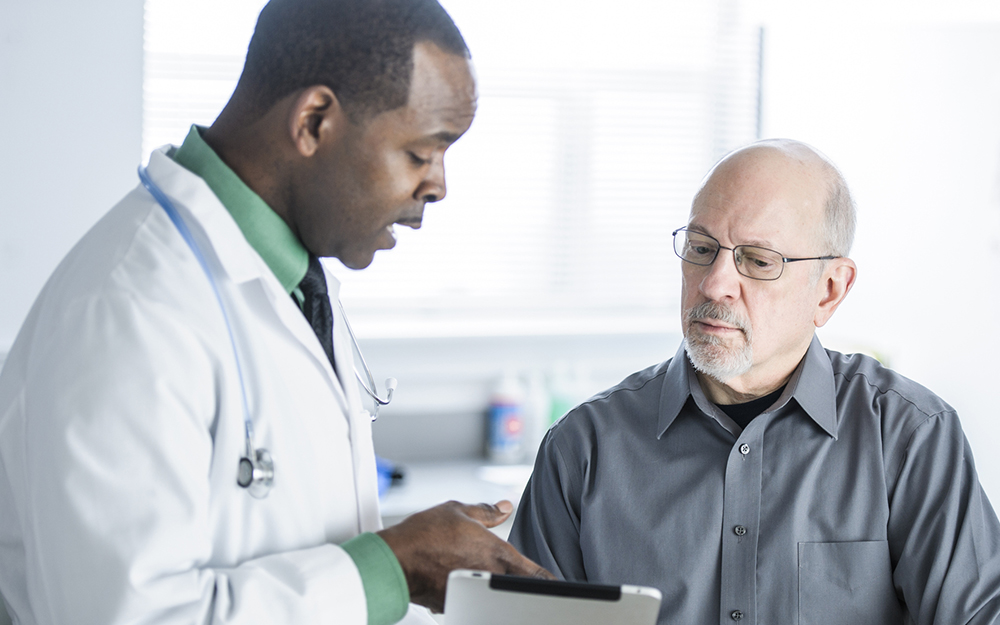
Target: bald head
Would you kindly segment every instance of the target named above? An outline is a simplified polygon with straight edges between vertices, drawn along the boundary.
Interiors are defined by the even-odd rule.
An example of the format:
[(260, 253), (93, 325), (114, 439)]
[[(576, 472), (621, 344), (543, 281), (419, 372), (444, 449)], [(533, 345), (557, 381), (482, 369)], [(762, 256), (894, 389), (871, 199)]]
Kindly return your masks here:
[(721, 178), (728, 184), (753, 186), (760, 194), (777, 193), (783, 188), (794, 189), (799, 200), (802, 218), (817, 221), (813, 224), (823, 255), (848, 256), (853, 243), (856, 220), (856, 209), (848, 187), (841, 173), (827, 157), (807, 144), (789, 139), (768, 139), (759, 141), (729, 153), (715, 165), (706, 177), (694, 200), (692, 211), (706, 193), (716, 192)]

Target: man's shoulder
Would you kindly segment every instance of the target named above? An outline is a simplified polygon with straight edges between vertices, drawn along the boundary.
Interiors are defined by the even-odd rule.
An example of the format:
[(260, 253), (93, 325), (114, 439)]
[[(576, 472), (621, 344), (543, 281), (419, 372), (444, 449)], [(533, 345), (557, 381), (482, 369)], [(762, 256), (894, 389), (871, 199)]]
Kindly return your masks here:
[(568, 412), (552, 426), (552, 435), (560, 437), (596, 436), (604, 428), (626, 429), (656, 422), (663, 381), (671, 361), (668, 360), (633, 373), (617, 384), (593, 395)]
[(938, 395), (921, 384), (882, 364), (878, 359), (862, 354), (845, 354), (827, 349), (833, 371), (838, 403), (862, 393), (883, 418), (906, 418), (920, 420), (944, 414), (954, 414), (954, 409)]
[(151, 201), (144, 201), (140, 187), (135, 187), (104, 214), (72, 248), (53, 275), (58, 275), (60, 271), (67, 272), (79, 271), (85, 268), (91, 269), (88, 273), (97, 273), (92, 270), (100, 267), (109, 270), (119, 263), (141, 236), (142, 232), (150, 227), (150, 220), (155, 204)]
[[(192, 276), (203, 272), (168, 213), (136, 179), (137, 184), (92, 226), (63, 258), (43, 288), (43, 294), (65, 301), (97, 295), (104, 297), (126, 292), (132, 299), (163, 299), (182, 294), (193, 286)], [(219, 252), (209, 225), (225, 221), (225, 211), (219, 203), (204, 200), (215, 197), (197, 176), (175, 163), (165, 154), (156, 151), (150, 158), (149, 170), (155, 175), (161, 189), (180, 210), (192, 236), (204, 247), (212, 248), (217, 256)], [(182, 292), (164, 292), (164, 285), (175, 286)]]
[(129, 324), (141, 315), (150, 321), (142, 330), (148, 334), (161, 326), (151, 321), (168, 322), (180, 310), (187, 310), (186, 319), (198, 318), (213, 303), (209, 285), (196, 280), (200, 268), (189, 252), (186, 256), (183, 240), (171, 230), (173, 226), (166, 215), (157, 213), (155, 202), (138, 186), (116, 204), (91, 227), (59, 263), (42, 288), (31, 308), (11, 349), (9, 358), (16, 361), (18, 356), (47, 351), (48, 346), (59, 344), (62, 353), (92, 349), (102, 337), (113, 336), (123, 344), (128, 336), (127, 327), (137, 330), (141, 324)]
[(182, 240), (171, 231), (172, 225), (167, 217), (156, 212), (156, 204), (137, 187), (114, 206), (80, 239), (61, 261), (43, 288), (40, 301), (55, 300), (63, 303), (80, 299), (114, 297), (118, 291), (127, 291), (130, 298), (141, 297), (146, 290), (152, 293), (161, 288), (155, 278), (163, 269), (172, 274), (184, 264), (176, 262), (178, 256), (183, 257)]

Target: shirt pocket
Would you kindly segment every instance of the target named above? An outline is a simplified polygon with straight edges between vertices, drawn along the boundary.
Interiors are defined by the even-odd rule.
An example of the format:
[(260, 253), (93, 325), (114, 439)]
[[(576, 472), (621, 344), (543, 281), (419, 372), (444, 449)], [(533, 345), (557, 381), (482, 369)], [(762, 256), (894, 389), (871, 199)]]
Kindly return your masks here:
[(858, 542), (798, 542), (799, 625), (884, 625), (903, 622), (901, 608), (892, 583), (892, 571), (887, 541), (862, 541)]

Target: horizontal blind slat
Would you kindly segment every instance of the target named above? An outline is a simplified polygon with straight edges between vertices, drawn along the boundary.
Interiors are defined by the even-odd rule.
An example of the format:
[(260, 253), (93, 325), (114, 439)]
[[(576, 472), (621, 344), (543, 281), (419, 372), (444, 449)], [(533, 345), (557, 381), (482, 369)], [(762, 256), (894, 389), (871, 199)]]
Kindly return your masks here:
[[(342, 282), (341, 294), (360, 333), (419, 334), (450, 320), (456, 332), (518, 326), (527, 333), (560, 325), (643, 324), (676, 316), (679, 304), (679, 262), (671, 251), (670, 232), (686, 222), (690, 201), (706, 169), (725, 152), (755, 138), (757, 114), (757, 32), (733, 17), (738, 0), (716, 0), (691, 8), (690, 3), (624, 4), (642, 20), (665, 23), (682, 42), (672, 42), (670, 56), (655, 64), (642, 55), (610, 54), (617, 67), (544, 67), (492, 49), (518, 39), (481, 37), (474, 47), (479, 67), (480, 107), (472, 130), (447, 153), (448, 198), (426, 208), (424, 226), (418, 234), (399, 227), (397, 249), (378, 253), (371, 268), (355, 273), (327, 260)], [(143, 150), (182, 141), (191, 123), (210, 124), (227, 101), (241, 72), (248, 36), (222, 35), (233, 49), (179, 45), (196, 4), (188, 0), (147, 0)], [(234, 22), (245, 28), (262, 3), (212, 0), (212, 11), (253, 12)], [(568, 22), (546, 34), (552, 48), (579, 46), (572, 38), (580, 35)], [(445, 5), (469, 16), (473, 0), (451, 0)], [(506, 67), (496, 60), (515, 58)]]

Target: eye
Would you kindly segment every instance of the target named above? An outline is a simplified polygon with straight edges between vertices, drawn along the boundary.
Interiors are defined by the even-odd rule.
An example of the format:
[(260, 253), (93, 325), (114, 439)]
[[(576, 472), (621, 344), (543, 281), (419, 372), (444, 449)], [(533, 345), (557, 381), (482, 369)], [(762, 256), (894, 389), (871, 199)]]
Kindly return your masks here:
[(408, 151), (407, 154), (410, 160), (413, 165), (418, 167), (422, 167), (430, 163), (430, 159), (425, 159), (413, 152)]
[(778, 261), (766, 252), (750, 249), (743, 249), (742, 251), (740, 262), (748, 262), (751, 269), (766, 271), (771, 270), (777, 265)]
[(711, 258), (717, 251), (715, 246), (710, 244), (710, 243), (698, 241), (689, 241), (688, 243), (686, 252), (684, 256), (685, 257), (691, 260), (701, 260)]

